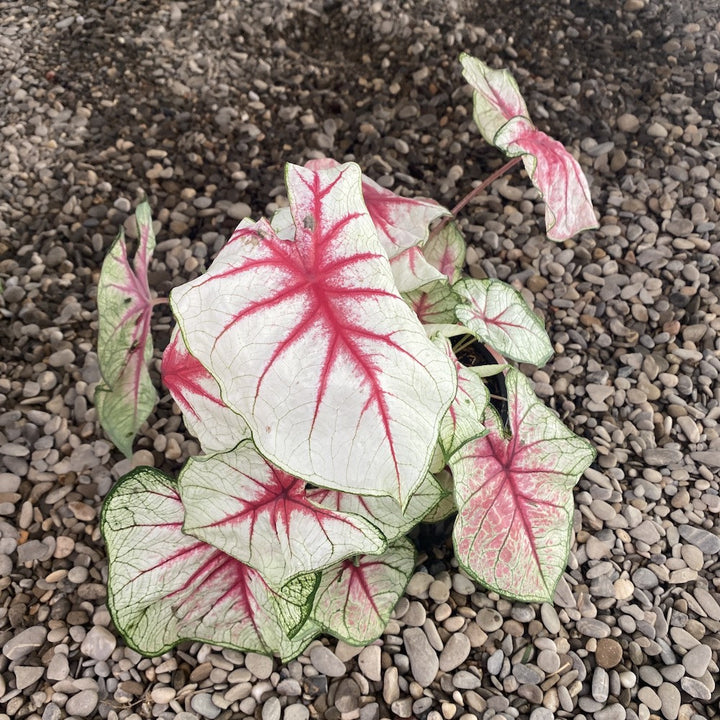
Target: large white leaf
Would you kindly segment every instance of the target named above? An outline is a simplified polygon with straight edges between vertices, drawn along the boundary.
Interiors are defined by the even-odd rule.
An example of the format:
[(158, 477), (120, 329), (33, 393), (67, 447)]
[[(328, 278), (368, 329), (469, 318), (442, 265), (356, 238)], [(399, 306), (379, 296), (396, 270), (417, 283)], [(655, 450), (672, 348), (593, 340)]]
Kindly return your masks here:
[(595, 452), (587, 441), (573, 434), (534, 394), (528, 380), (518, 370), (510, 369), (506, 377), (510, 434), (506, 433), (493, 407), (488, 405), (485, 421), (488, 434), (461, 447), (450, 459), (458, 511), (453, 537), (458, 561), (469, 574), (491, 589), (523, 601), (552, 601), (555, 586), (566, 566), (571, 531), (573, 504), (572, 488), (594, 458)]
[(259, 571), (272, 586), (280, 587), (299, 575), (313, 572), (355, 554), (382, 552), (386, 546), (385, 538), (370, 522), (361, 516), (320, 506), (309, 501), (304, 482), (269, 464), (257, 451), (251, 442), (245, 441), (228, 453), (189, 459), (179, 477), (179, 491), (186, 508), (184, 531), (195, 536)]
[(464, 299), (465, 303), (457, 306), (456, 311), (457, 318), (474, 335), (481, 341), (488, 344), (502, 355), (520, 362), (527, 362), (540, 366), (544, 365), (552, 354), (552, 345), (542, 322), (527, 304), (522, 295), (508, 284), (496, 279), (481, 279), (465, 278), (454, 284), (452, 289)]
[(266, 221), (237, 229), (206, 275), (172, 291), (171, 300), (188, 349), (216, 377), (225, 403), (245, 418), (260, 453), (287, 472), (320, 486), (372, 495), (390, 495), (404, 505), (427, 471), (441, 418), (455, 393), (455, 372), (450, 361), (429, 342), (419, 322), (397, 293), (388, 262), (362, 198), (360, 169), (349, 164), (317, 172), (291, 165), (287, 169), (288, 198), (296, 230), (294, 240), (281, 240)]
[(258, 572), (212, 546), (182, 532), (184, 509), (173, 480), (156, 469), (142, 467), (123, 477), (106, 498), (102, 511), (101, 527), (108, 554), (108, 605), (115, 625), (132, 648), (145, 655), (160, 655), (183, 640), (195, 640), (242, 650), (269, 654), (276, 653), (286, 660), (298, 655), (318, 632), (318, 626), (307, 620), (317, 584), (317, 577), (303, 576), (281, 591), (270, 587)]

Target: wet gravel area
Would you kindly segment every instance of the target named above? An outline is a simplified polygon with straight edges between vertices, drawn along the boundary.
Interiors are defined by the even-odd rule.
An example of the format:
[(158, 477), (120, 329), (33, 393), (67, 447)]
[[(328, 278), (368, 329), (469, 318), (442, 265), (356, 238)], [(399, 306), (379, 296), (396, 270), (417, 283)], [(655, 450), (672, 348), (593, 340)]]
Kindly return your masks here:
[[(146, 2), (138, 0), (0, 0), (0, 663), (0, 720), (260, 718), (264, 720), (490, 719), (697, 720), (720, 717), (719, 659), (720, 645), (720, 289), (720, 16), (711, 0), (653, 0), (478, 3), (474, 0), (227, 1)], [(131, 210), (145, 192), (161, 227), (150, 278), (159, 296), (204, 270), (242, 217), (268, 215), (284, 202), (283, 165), (325, 155), (355, 161), (384, 187), (453, 204), (503, 161), (472, 126), (471, 91), (463, 84), (457, 57), (462, 50), (513, 70), (538, 126), (570, 147), (587, 173), (601, 228), (557, 245), (543, 235), (544, 206), (520, 171), (498, 181), (462, 214), (471, 275), (502, 278), (517, 287), (545, 320), (557, 353), (544, 368), (526, 368), (538, 393), (572, 429), (598, 447), (598, 459), (577, 484), (572, 553), (552, 605), (516, 604), (479, 588), (457, 569), (445, 527), (423, 531), (416, 573), (381, 639), (362, 649), (324, 637), (286, 666), (263, 656), (188, 642), (158, 658), (143, 658), (117, 638), (105, 603), (107, 567), (98, 525), (101, 503), (115, 479), (135, 465), (150, 464), (174, 473), (197, 448), (166, 393), (141, 433), (132, 459), (124, 459), (101, 433), (92, 399), (98, 379), (96, 285), (104, 254), (121, 224), (132, 234)], [(157, 343), (154, 377), (172, 321), (161, 305), (153, 322)]]

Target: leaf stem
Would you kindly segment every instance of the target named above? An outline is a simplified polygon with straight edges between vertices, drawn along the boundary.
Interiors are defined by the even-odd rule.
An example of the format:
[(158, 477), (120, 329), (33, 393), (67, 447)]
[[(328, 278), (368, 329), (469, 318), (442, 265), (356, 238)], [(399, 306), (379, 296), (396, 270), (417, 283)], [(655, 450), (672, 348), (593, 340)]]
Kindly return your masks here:
[(431, 238), (439, 233), (448, 223), (456, 218), (458, 213), (475, 197), (481, 193), (496, 180), (521, 161), (522, 156), (518, 156), (511, 159), (501, 167), (489, 176), (480, 184), (463, 197), (451, 211), (451, 216), (444, 217), (431, 231), (429, 237)]
[(169, 298), (167, 297), (157, 297), (152, 300), (151, 305), (153, 308), (157, 306), (165, 304), (169, 304)]

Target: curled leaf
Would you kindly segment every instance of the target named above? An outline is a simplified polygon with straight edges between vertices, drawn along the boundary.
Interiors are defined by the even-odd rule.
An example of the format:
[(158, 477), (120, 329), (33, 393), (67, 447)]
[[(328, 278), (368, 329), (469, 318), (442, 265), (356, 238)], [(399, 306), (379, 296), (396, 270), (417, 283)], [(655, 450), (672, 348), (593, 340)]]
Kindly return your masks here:
[(154, 352), (150, 328), (153, 303), (148, 282), (148, 267), (156, 244), (149, 204), (143, 201), (137, 208), (135, 213), (139, 242), (132, 266), (128, 258), (124, 232), (122, 228), (103, 263), (98, 285), (97, 298), (99, 322), (98, 357), (103, 382), (98, 385), (94, 399), (101, 424), (114, 444), (128, 457), (132, 454), (132, 442), (139, 429), (156, 404), (157, 394), (148, 371), (148, 365)]

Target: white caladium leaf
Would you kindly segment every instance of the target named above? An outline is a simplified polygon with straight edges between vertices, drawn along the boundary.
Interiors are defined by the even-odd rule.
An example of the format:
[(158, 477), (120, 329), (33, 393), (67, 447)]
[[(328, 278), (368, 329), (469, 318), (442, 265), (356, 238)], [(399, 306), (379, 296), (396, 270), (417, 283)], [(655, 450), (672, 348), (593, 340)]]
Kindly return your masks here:
[(519, 371), (511, 369), (506, 377), (510, 436), (506, 434), (492, 406), (488, 406), (485, 423), (490, 433), (465, 445), (450, 459), (450, 468), (453, 474), (458, 515), (453, 534), (457, 558), (463, 569), (490, 589), (525, 602), (552, 601), (555, 587), (565, 568), (569, 549), (573, 509), (572, 488), (595, 457), (595, 451), (587, 441), (573, 434), (534, 394), (529, 382)]
[(552, 354), (552, 345), (542, 322), (527, 304), (522, 295), (508, 284), (496, 279), (481, 279), (465, 278), (454, 284), (452, 289), (465, 300), (465, 304), (458, 305), (456, 309), (457, 318), (471, 333), (503, 355), (519, 362), (526, 362), (541, 366), (545, 364)]
[(447, 468), (443, 468), (438, 472), (434, 474), (436, 481), (443, 490), (443, 495), (437, 505), (431, 512), (427, 514), (423, 520), (424, 523), (433, 523), (441, 521), (457, 511), (454, 494), (454, 487), (452, 475)]
[(226, 406), (220, 395), (220, 390), (216, 381), (198, 360), (189, 353), (177, 328), (175, 328), (169, 344), (163, 353), (161, 369), (162, 380), (181, 410), (188, 431), (198, 438), (202, 450), (206, 453), (222, 452), (232, 449), (242, 440), (250, 437), (249, 429), (243, 418)]
[(446, 281), (445, 277), (441, 272), (428, 262), (419, 247), (411, 247), (394, 256), (390, 261), (393, 276), (398, 292), (407, 293), (440, 281)]
[(456, 323), (455, 307), (463, 301), (452, 289), (448, 282), (442, 280), (422, 288), (403, 294), (404, 299), (413, 310), (423, 325), (438, 324), (449, 324)]
[(495, 137), (509, 119), (519, 116), (529, 118), (526, 105), (516, 81), (509, 71), (492, 69), (480, 60), (463, 52), (460, 57), (464, 78), (474, 89), (474, 120), (485, 140), (492, 145), (496, 145)]
[(97, 388), (94, 399), (101, 424), (114, 444), (128, 457), (132, 454), (132, 441), (157, 402), (157, 394), (148, 371), (148, 364), (152, 358), (153, 348), (150, 326), (153, 303), (148, 283), (148, 267), (156, 244), (149, 204), (143, 201), (137, 208), (135, 214), (139, 240), (132, 267), (128, 258), (124, 232), (122, 228), (103, 263), (97, 291), (97, 300), (99, 321), (98, 358), (103, 381)]
[(449, 222), (438, 232), (431, 234), (428, 240), (422, 248), (423, 255), (427, 261), (447, 278), (449, 282), (453, 283), (460, 279), (465, 262), (466, 250), (466, 243), (455, 222)]
[(542, 195), (546, 204), (546, 224), (548, 237), (556, 241), (567, 239), (583, 230), (598, 227), (586, 178), (574, 157), (559, 143), (537, 129), (532, 122), (516, 82), (508, 70), (494, 70), (478, 59), (463, 53), (460, 58), (465, 78), (474, 90), (474, 118), (485, 140), (512, 158), (522, 155), (524, 164), (530, 178)]
[(481, 437), (487, 433), (483, 422), (485, 411), (490, 399), (489, 393), (480, 373), (477, 373), (475, 368), (467, 367), (456, 361), (458, 376), (458, 386), (456, 396), (442, 421), (438, 442), (443, 454), (445, 464), (465, 444), (471, 440)]
[(246, 441), (227, 453), (190, 459), (183, 469), (179, 479), (179, 491), (186, 509), (183, 530), (258, 570), (271, 586), (280, 587), (297, 576), (313, 572), (355, 554), (382, 552), (386, 546), (385, 537), (364, 517), (319, 506), (309, 501), (304, 482), (269, 464), (257, 451), (252, 442)]
[(123, 477), (106, 498), (103, 508), (101, 524), (109, 561), (108, 604), (115, 625), (132, 648), (145, 655), (160, 655), (183, 640), (197, 640), (211, 644), (268, 654), (278, 653), (285, 660), (297, 656), (321, 628), (307, 620), (317, 585), (317, 577), (311, 575), (300, 578), (281, 592), (270, 587), (259, 573), (212, 546), (182, 532), (184, 509), (173, 480), (156, 469), (142, 467)]
[(244, 417), (261, 454), (289, 473), (321, 486), (371, 495), (389, 495), (404, 505), (427, 471), (441, 419), (455, 393), (455, 374), (451, 362), (428, 341), (420, 323), (397, 293), (387, 259), (362, 199), (359, 166), (349, 164), (318, 172), (290, 165), (287, 170), (288, 196), (296, 230), (294, 241), (281, 240), (266, 221), (238, 229), (204, 276), (173, 290), (170, 298), (187, 347), (217, 379), (226, 404)]
[(322, 573), (311, 617), (328, 632), (347, 643), (356, 646), (367, 645), (382, 634), (393, 610), (412, 574), (415, 563), (415, 552), (408, 540), (401, 538), (388, 547), (384, 554), (373, 556), (362, 556), (344, 561)]
[[(368, 211), (372, 219), (383, 247), (391, 260), (407, 249), (424, 244), (429, 234), (429, 225), (440, 217), (450, 215), (449, 211), (433, 200), (425, 198), (409, 198), (403, 197), (381, 186), (366, 175), (362, 175), (362, 193)], [(331, 159), (324, 158), (307, 162), (306, 167), (315, 170), (322, 170), (340, 166), (339, 162)]]
[[(281, 239), (286, 240), (293, 240), (295, 236), (295, 227), (291, 212), (289, 207), (281, 207), (274, 213), (270, 223), (277, 236)], [(251, 226), (253, 223), (247, 223), (245, 227)], [(242, 227), (242, 223), (238, 228)]]
[(522, 155), (525, 168), (531, 180), (541, 193), (546, 205), (545, 221), (548, 239), (558, 241), (569, 239), (582, 230), (598, 227), (586, 178), (576, 159), (558, 142), (539, 130), (526, 118), (518, 117), (510, 120), (496, 136), (496, 145), (509, 156)]
[(366, 496), (341, 492), (319, 488), (308, 490), (307, 499), (323, 508), (328, 508), (341, 513), (360, 516), (372, 522), (387, 540), (391, 542), (404, 535), (426, 516), (429, 511), (441, 500), (444, 492), (430, 473), (412, 495), (404, 512), (392, 498)]

